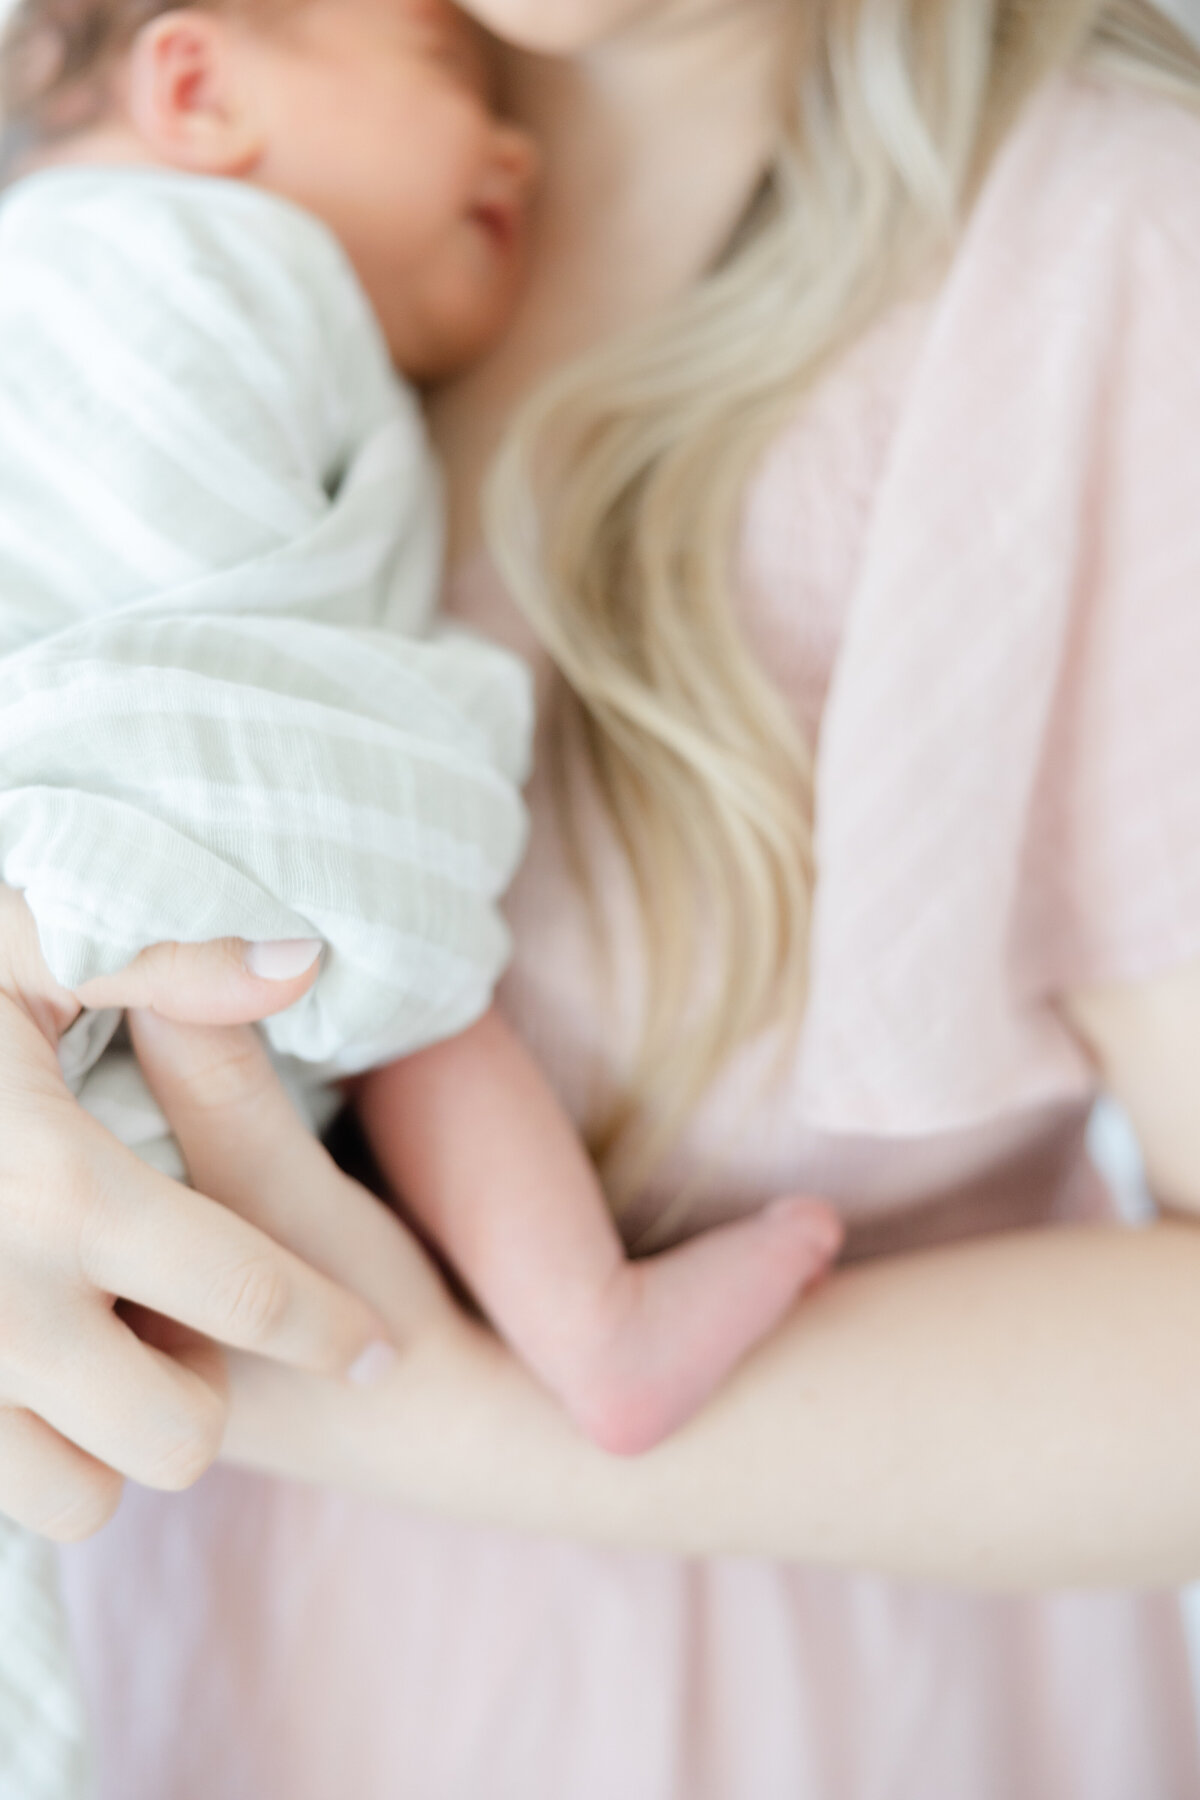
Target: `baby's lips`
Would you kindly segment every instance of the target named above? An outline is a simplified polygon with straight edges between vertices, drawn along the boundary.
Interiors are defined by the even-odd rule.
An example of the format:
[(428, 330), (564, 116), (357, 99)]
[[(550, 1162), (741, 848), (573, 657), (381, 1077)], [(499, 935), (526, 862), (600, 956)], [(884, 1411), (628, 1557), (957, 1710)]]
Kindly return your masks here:
[(496, 162), (484, 174), (470, 209), (470, 217), (484, 229), (501, 250), (510, 251), (518, 245), (527, 223), (536, 171), (536, 152), (525, 134), (512, 130), (504, 134), (505, 149), (498, 153)]
[(490, 203), (479, 203), (471, 208), (470, 217), (486, 234), (496, 247), (505, 251), (509, 250), (515, 238), (515, 222), (500, 208)]
[(471, 209), (470, 216), (484, 231), (496, 249), (506, 256), (517, 248), (523, 235), (525, 220), (525, 208), (517, 201), (494, 198), (477, 202)]

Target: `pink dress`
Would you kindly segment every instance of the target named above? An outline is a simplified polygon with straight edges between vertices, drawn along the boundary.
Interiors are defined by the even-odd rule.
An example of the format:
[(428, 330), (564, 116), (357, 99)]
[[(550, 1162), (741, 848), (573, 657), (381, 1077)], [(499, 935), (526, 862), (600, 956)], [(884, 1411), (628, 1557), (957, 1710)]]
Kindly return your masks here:
[[(787, 1080), (763, 1093), (770, 1044), (737, 1057), (679, 1149), (663, 1189), (698, 1165), (710, 1176), (701, 1222), (796, 1187), (829, 1194), (845, 1211), (855, 1255), (1006, 1225), (1101, 1215), (1109, 1202), (1083, 1151), (1093, 1079), (1052, 1004), (1071, 983), (1163, 970), (1200, 954), (1200, 124), (1163, 102), (1074, 80), (1047, 88), (1006, 147), (940, 291), (891, 315), (806, 402), (767, 456), (747, 496), (741, 579), (747, 628), (819, 746), (819, 884), (810, 1012)], [(102, 1800), (1041, 1800), (1197, 1800), (1200, 1772), (1182, 1633), (1172, 1597), (1095, 1594), (993, 1601), (746, 1559), (705, 1564), (515, 1539), (220, 1469), (183, 1498), (131, 1493), (110, 1529), (68, 1558), (68, 1590), (102, 1744)], [(607, 1004), (596, 986), (584, 923), (540, 781), (532, 850), (511, 903), (518, 951), (503, 999), (577, 1115), (600, 1098), (626, 1053), (637, 978), (632, 937), (626, 988)], [(483, 570), (459, 582), (457, 610), (520, 644), (522, 631)], [(630, 895), (620, 867), (598, 839), (615, 930), (629, 931)]]

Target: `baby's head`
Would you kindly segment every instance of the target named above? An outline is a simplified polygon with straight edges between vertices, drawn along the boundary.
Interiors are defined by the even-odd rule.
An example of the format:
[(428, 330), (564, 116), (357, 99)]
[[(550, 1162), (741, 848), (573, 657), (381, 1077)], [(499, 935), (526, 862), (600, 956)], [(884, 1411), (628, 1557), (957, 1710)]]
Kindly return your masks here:
[(446, 0), (210, 0), (165, 11), (161, 0), (25, 0), (9, 31), (0, 70), (3, 115), (26, 168), (65, 163), (142, 163), (247, 181), (295, 202), (322, 220), (339, 239), (376, 309), (397, 366), (418, 381), (450, 374), (485, 349), (502, 332), (519, 291), (535, 155), (528, 138), (494, 112), (486, 51), (474, 26)]

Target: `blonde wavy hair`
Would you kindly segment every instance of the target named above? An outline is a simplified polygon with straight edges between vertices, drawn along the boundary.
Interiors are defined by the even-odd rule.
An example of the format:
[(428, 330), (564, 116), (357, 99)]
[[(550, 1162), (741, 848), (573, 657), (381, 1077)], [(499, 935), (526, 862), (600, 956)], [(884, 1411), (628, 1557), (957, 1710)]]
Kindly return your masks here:
[[(615, 1203), (637, 1192), (732, 1049), (772, 1025), (795, 1027), (803, 1011), (813, 879), (813, 751), (742, 637), (733, 597), (732, 560), (743, 487), (754, 463), (800, 396), (886, 306), (945, 258), (996, 149), (1029, 96), (1053, 71), (1079, 64), (1152, 84), (1190, 105), (1200, 105), (1200, 55), (1179, 28), (1144, 0), (796, 0), (795, 74), (784, 97), (778, 145), (761, 189), (720, 264), (671, 310), (553, 377), (521, 410), (493, 471), (487, 504), (489, 537), (504, 579), (563, 676), (550, 751), (568, 828), (583, 778), (601, 799), (633, 874), (643, 927), (649, 987), (637, 1056), (617, 1105), (593, 1123), (592, 1146)], [(696, 970), (712, 972), (697, 993)]]

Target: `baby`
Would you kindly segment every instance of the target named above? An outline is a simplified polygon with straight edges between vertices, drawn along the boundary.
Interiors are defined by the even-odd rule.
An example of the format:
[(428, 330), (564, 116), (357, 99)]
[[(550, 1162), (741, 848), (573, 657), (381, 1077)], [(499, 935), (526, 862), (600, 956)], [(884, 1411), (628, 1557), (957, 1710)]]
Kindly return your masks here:
[[(321, 941), (323, 968), (309, 996), (265, 1028), (273, 1049), (328, 1078), (372, 1070), (359, 1099), (380, 1168), (506, 1336), (599, 1444), (618, 1453), (645, 1450), (685, 1419), (834, 1251), (833, 1233), (789, 1201), (644, 1262), (628, 1262), (583, 1149), (531, 1061), (488, 1003), (508, 945), (495, 905), (521, 850), (528, 697), (526, 673), (504, 654), (433, 620), (440, 565), (440, 499), (411, 387), (460, 369), (503, 330), (519, 291), (536, 152), (492, 107), (486, 58), (473, 26), (442, 0), (242, 0), (154, 13), (154, 0), (25, 0), (6, 47), (6, 120), (14, 182), (0, 210), (0, 767), (0, 875), (26, 892), (53, 972), (69, 987), (116, 969), (150, 941), (228, 936)], [(63, 1053), (86, 1103), (136, 1142), (161, 1130), (106, 1017), (86, 1014)]]
[[(405, 1205), (457, 1267), (488, 1315), (597, 1442), (613, 1451), (643, 1451), (683, 1420), (835, 1252), (834, 1233), (790, 1202), (641, 1264), (627, 1261), (589, 1163), (542, 1077), (489, 1004), (509, 946), (497, 902), (522, 852), (530, 709), (528, 672), (506, 654), (435, 620), (441, 564), (441, 496), (412, 386), (454, 373), (503, 330), (519, 291), (536, 152), (493, 108), (481, 39), (445, 0), (239, 0), (162, 12), (152, 0), (23, 0), (0, 54), (6, 193), (0, 221), (0, 879), (26, 894), (50, 968), (67, 988), (116, 971), (151, 942), (235, 936), (273, 949), (276, 976), (323, 961), (310, 993), (263, 1029), (314, 1124), (328, 1114), (329, 1080), (367, 1071), (358, 1099), (380, 1166)], [(83, 1715), (72, 1684), (48, 1547), (0, 1522), (0, 1784), (43, 1800), (74, 1800), (85, 1788)], [(183, 1165), (111, 1013), (85, 1013), (60, 1046), (60, 1063), (85, 1106), (143, 1154), (179, 1175)]]

